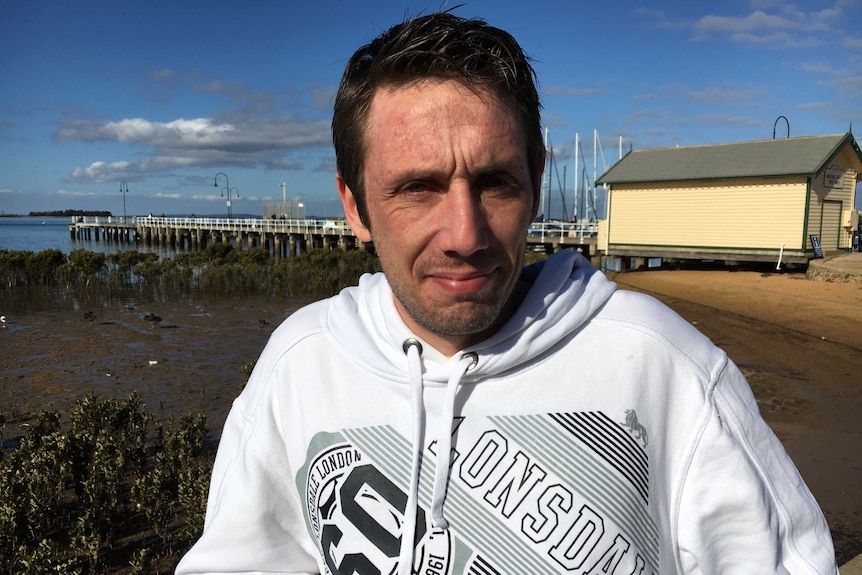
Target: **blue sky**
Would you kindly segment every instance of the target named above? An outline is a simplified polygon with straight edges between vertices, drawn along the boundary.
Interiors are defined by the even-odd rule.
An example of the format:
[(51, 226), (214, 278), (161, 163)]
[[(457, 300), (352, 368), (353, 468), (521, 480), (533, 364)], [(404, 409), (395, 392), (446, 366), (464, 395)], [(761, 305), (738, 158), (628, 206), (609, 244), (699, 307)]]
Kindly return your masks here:
[[(288, 199), (303, 199), (310, 215), (335, 216), (342, 214), (334, 186), (334, 162), (329, 129), (332, 101), (346, 59), (357, 48), (405, 16), (438, 10), (442, 3), (374, 0), (296, 2), (290, 1), (48, 1), (0, 0), (0, 212), (9, 214), (52, 209), (98, 209), (124, 213), (120, 182), (127, 181), (127, 214), (226, 214), (225, 199), (213, 184), (216, 173), (225, 172), (241, 197), (233, 201), (233, 213), (260, 215), (262, 200), (281, 200), (284, 181)], [(768, 0), (712, 2), (542, 2), (471, 0), (454, 12), (465, 17), (478, 16), (512, 33), (535, 60), (544, 106), (543, 118), (556, 159), (552, 192), (556, 198), (562, 186), (570, 210), (573, 203), (575, 134), (580, 134), (588, 180), (593, 178), (593, 133), (599, 133), (598, 174), (619, 158), (619, 137), (625, 150), (768, 139), (778, 137), (795, 136), (846, 133), (853, 122), (856, 134), (862, 132), (862, 0), (788, 2)]]

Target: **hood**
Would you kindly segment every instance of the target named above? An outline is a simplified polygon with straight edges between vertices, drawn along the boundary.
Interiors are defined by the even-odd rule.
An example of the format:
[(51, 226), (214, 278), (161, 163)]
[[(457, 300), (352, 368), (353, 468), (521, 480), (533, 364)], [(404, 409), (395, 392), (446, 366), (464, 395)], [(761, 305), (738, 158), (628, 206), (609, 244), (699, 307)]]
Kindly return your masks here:
[[(547, 351), (564, 337), (581, 327), (607, 300), (616, 288), (579, 253), (565, 249), (545, 260), (524, 268), (521, 279), (532, 285), (518, 310), (494, 336), (461, 352), (475, 352), (479, 361), (464, 380), (473, 381), (509, 370)], [(331, 333), (341, 342), (344, 353), (350, 354), (354, 362), (371, 372), (391, 379), (407, 381), (407, 360), (402, 346), (407, 339), (415, 339), (421, 342), (425, 383), (445, 384), (460, 353), (447, 358), (408, 329), (395, 308), (392, 293), (383, 273), (362, 276), (357, 287), (348, 288), (333, 300), (327, 320)]]
[(357, 366), (391, 380), (402, 381), (410, 386), (410, 406), (412, 425), (410, 475), (407, 479), (408, 495), (403, 517), (398, 569), (399, 575), (411, 575), (414, 559), (419, 481), (426, 435), (424, 389), (426, 385), (446, 386), (445, 395), (440, 410), (436, 432), (436, 450), (430, 516), (432, 531), (447, 530), (448, 524), (444, 512), (450, 470), (455, 397), (459, 386), (510, 370), (549, 350), (565, 337), (581, 327), (613, 293), (615, 286), (590, 266), (584, 257), (574, 251), (561, 251), (545, 261), (523, 268), (521, 279), (531, 286), (518, 310), (498, 332), (483, 342), (447, 357), (413, 334), (402, 321), (395, 307), (391, 290), (383, 274), (367, 275), (361, 278), (359, 286), (345, 290), (331, 301), (327, 321), (331, 333)]

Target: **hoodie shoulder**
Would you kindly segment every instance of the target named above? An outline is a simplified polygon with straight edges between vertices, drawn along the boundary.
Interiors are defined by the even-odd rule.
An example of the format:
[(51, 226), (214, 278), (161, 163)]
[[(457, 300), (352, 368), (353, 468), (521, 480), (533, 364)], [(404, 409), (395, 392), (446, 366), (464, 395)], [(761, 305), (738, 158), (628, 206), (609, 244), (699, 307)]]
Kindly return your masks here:
[(359, 285), (347, 287), (334, 296), (305, 305), (293, 313), (281, 323), (271, 336), (270, 342), (274, 341), (280, 346), (288, 346), (312, 333), (324, 331), (331, 331), (342, 327), (340, 320), (350, 321), (359, 315), (363, 300), (368, 297), (367, 293), (380, 281), (381, 274), (367, 274), (362, 276)]
[(273, 332), (267, 345), (269, 347), (276, 343), (279, 347), (290, 346), (297, 341), (305, 337), (311, 332), (320, 331), (325, 325), (325, 320), (331, 298), (318, 301), (305, 305), (288, 316)]
[(727, 354), (689, 322), (663, 303), (651, 296), (633, 291), (616, 290), (594, 320), (598, 322), (611, 323), (624, 329), (638, 331), (656, 341), (678, 356), (686, 358), (696, 370), (708, 370), (710, 380), (728, 361)]
[(654, 297), (643, 293), (618, 288), (608, 300), (601, 314), (603, 318), (631, 322), (635, 324), (653, 325), (657, 324), (663, 327), (667, 324), (672, 330), (681, 329), (695, 329), (689, 323), (665, 304)]

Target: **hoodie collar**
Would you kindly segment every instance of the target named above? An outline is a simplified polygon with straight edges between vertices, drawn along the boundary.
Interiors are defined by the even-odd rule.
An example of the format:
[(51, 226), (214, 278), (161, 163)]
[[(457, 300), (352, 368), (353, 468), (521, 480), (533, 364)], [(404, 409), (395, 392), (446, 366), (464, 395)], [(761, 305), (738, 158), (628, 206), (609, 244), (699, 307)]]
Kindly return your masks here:
[[(591, 266), (580, 253), (564, 249), (543, 261), (524, 268), (521, 279), (532, 284), (519, 308), (497, 333), (484, 341), (461, 351), (479, 353), (479, 363), (464, 379), (471, 381), (509, 370), (542, 354), (558, 343), (564, 336), (580, 328), (609, 298), (616, 286)], [(448, 358), (410, 331), (401, 318), (395, 306), (392, 292), (383, 273), (362, 276), (359, 286), (344, 290), (339, 297), (334, 298), (327, 320), (332, 334), (342, 345), (343, 352), (349, 354), (352, 360), (369, 371), (393, 379), (407, 382), (407, 358), (402, 348), (403, 341), (414, 338), (423, 344), (424, 379), (428, 385), (445, 385), (453, 368), (459, 362), (460, 352)]]

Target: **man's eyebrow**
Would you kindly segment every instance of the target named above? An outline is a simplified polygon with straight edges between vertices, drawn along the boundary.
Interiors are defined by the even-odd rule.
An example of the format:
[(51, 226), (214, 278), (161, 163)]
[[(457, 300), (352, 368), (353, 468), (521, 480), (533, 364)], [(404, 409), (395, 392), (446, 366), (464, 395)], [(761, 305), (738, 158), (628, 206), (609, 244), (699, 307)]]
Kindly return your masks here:
[(514, 156), (513, 157), (489, 162), (485, 165), (481, 165), (470, 171), (477, 176), (499, 174), (504, 173), (516, 177), (527, 177), (527, 173), (529, 169), (527, 165), (523, 163), (520, 157)]

